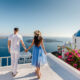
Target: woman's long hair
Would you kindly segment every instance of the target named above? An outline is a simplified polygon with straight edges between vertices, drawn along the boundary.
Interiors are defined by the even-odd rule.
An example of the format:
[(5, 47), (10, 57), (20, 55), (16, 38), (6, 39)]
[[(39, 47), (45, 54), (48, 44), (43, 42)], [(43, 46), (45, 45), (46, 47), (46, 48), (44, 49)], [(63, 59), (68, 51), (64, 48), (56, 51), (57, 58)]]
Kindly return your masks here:
[(34, 33), (34, 44), (38, 47), (42, 41), (43, 39), (41, 35), (41, 32), (38, 30), (37, 29)]

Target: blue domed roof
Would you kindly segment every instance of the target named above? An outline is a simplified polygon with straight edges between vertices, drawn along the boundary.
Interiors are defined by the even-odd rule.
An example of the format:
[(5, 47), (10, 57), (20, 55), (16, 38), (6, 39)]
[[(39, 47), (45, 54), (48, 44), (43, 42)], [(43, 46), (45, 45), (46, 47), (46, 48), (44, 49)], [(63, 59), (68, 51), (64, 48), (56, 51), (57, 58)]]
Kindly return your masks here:
[(80, 29), (78, 32), (74, 34), (74, 36), (79, 37), (80, 37)]

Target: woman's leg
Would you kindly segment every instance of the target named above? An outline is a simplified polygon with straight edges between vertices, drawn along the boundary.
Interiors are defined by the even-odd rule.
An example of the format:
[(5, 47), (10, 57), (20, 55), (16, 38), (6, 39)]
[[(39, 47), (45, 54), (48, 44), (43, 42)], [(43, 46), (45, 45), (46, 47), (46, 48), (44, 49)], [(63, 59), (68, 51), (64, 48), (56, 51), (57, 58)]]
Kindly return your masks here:
[(38, 77), (40, 80), (41, 76), (40, 67), (37, 67), (38, 73)]

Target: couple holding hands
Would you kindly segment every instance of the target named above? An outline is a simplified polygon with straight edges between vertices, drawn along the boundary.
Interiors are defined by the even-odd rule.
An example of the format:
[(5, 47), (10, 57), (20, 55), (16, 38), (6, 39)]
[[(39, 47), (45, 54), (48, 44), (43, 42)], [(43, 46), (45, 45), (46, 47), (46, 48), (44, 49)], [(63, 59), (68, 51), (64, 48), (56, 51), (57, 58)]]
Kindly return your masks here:
[(9, 52), (11, 55), (11, 61), (12, 71), (12, 75), (15, 77), (17, 74), (17, 68), (18, 62), (20, 51), (20, 43), (21, 43), (25, 51), (26, 52), (33, 47), (32, 58), (32, 65), (36, 67), (36, 70), (35, 71), (39, 79), (41, 77), (40, 66), (46, 63), (47, 62), (46, 53), (47, 55), (43, 42), (43, 38), (40, 31), (38, 30), (34, 31), (34, 38), (33, 38), (31, 46), (27, 49), (26, 48), (24, 43), (23, 40), (22, 36), (17, 32), (19, 32), (19, 28), (14, 28), (14, 33), (9, 36), (8, 39), (8, 48)]

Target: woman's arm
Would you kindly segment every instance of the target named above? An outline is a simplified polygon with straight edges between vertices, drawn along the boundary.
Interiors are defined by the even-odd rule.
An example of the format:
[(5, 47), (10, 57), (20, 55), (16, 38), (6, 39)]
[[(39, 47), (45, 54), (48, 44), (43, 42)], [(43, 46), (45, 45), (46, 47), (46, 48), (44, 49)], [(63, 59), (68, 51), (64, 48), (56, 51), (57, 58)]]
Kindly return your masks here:
[(30, 45), (28, 49), (26, 49), (26, 53), (29, 49), (31, 49), (34, 44), (34, 40), (33, 40), (31, 45)]
[(44, 46), (43, 40), (42, 39), (41, 45), (45, 53), (46, 54), (47, 54)]

